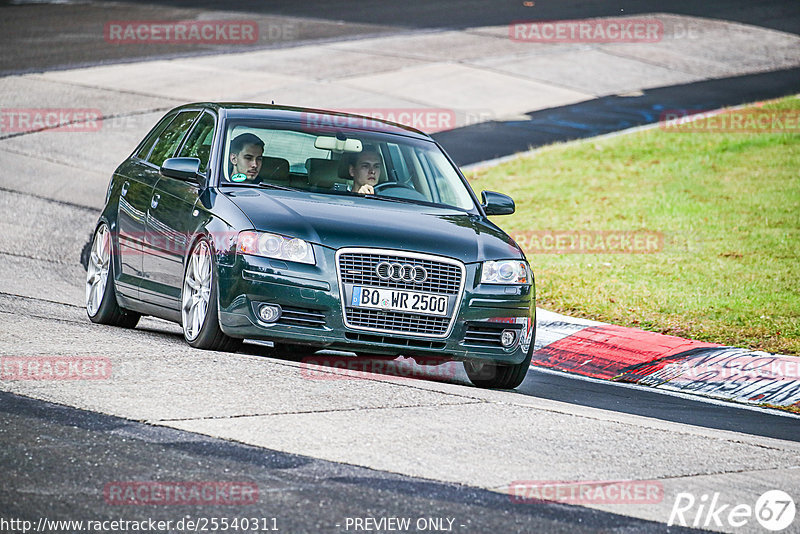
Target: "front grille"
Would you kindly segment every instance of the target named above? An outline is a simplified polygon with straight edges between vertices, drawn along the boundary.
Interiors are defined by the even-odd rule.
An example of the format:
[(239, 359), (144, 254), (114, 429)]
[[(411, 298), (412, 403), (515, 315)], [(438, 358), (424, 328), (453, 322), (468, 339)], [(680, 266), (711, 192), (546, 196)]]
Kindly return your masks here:
[[(463, 286), (464, 270), (463, 264), (454, 260), (411, 253), (407, 254), (365, 249), (351, 250), (339, 252), (337, 262), (343, 295), (343, 302), (348, 302), (344, 294), (354, 286), (364, 286), (430, 293), (449, 296), (452, 308), (451, 315), (456, 316)], [(359, 308), (344, 306), (344, 315), (346, 326), (382, 332), (428, 336), (446, 336), (452, 324), (454, 317), (429, 315), (399, 311)], [(428, 277), (422, 282), (384, 280), (378, 276), (377, 267), (382, 262), (396, 263), (424, 268)]]
[[(402, 289), (452, 295), (457, 295), (461, 286), (461, 269), (458, 265), (426, 259), (387, 254), (345, 253), (339, 256), (339, 266), (341, 277), (343, 283), (395, 289)], [(383, 261), (424, 267), (428, 274), (427, 280), (421, 283), (386, 281), (379, 278), (376, 271), (377, 265)]]
[(441, 335), (447, 331), (450, 321), (450, 317), (420, 315), (397, 311), (386, 311), (346, 307), (346, 315), (349, 323), (354, 326), (378, 330), (385, 330), (432, 335)]
[(282, 313), (280, 319), (276, 322), (283, 324), (312, 327), (324, 327), (326, 321), (324, 312), (312, 309), (298, 308), (282, 307)]

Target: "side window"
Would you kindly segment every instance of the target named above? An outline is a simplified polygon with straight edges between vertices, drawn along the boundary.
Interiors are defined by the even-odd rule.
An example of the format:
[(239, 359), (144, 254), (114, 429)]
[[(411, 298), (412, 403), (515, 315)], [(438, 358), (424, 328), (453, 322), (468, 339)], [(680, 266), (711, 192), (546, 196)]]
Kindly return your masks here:
[(214, 117), (209, 113), (204, 113), (196, 124), (186, 140), (178, 156), (181, 157), (192, 157), (200, 159), (201, 163), (200, 168), (200, 172), (205, 172), (208, 165), (211, 151), (215, 125)]
[(388, 143), (387, 146), (390, 158), (391, 158), (391, 167), (397, 181), (403, 183), (408, 183), (410, 180), (410, 174), (405, 162), (401, 154), (399, 146), (393, 143)]
[(160, 167), (167, 158), (172, 157), (190, 126), (199, 113), (199, 111), (186, 111), (180, 113), (168, 126), (159, 137), (148, 158), (149, 162)]
[(426, 153), (420, 151), (418, 154), (420, 166), (424, 169), (424, 173), (427, 184), (431, 190), (432, 196), (434, 202), (443, 202), (441, 192), (438, 187), (439, 184), (437, 179), (438, 175), (431, 164)]
[(177, 115), (173, 113), (164, 117), (150, 132), (145, 139), (145, 140), (135, 154), (138, 158), (146, 160), (153, 146), (161, 133)]

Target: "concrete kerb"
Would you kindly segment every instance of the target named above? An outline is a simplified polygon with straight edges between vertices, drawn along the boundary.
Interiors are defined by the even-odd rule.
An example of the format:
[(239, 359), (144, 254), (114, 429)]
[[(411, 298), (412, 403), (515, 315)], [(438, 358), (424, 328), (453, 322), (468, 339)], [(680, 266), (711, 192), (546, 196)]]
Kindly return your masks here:
[(637, 329), (577, 319), (537, 309), (537, 341), (531, 365), (591, 378), (652, 387), (659, 390), (696, 395), (757, 406), (788, 408), (800, 408), (800, 358), (738, 348), (680, 338)]

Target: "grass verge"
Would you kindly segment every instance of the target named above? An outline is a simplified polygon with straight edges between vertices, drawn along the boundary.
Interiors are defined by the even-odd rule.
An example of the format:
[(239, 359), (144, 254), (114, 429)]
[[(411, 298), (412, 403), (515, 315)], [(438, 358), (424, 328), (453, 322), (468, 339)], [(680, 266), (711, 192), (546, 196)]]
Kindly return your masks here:
[[(517, 213), (493, 219), (524, 247), (536, 275), (538, 306), (557, 312), (699, 340), (787, 354), (800, 355), (800, 133), (750, 133), (700, 132), (693, 126), (690, 131), (658, 128), (610, 138), (553, 146), (496, 166), (466, 173), (475, 190), (497, 190), (515, 197)], [(800, 97), (791, 97), (750, 108), (748, 112), (794, 117), (792, 132), (798, 132)], [(633, 245), (615, 253), (604, 252), (622, 243)], [(646, 236), (636, 248), (635, 235)]]

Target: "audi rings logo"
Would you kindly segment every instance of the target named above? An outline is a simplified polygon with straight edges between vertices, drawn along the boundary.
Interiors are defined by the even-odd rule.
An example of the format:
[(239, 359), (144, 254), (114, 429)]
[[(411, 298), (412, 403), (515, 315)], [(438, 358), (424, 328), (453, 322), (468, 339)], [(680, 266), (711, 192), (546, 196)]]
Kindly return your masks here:
[(378, 277), (383, 280), (389, 280), (397, 282), (421, 283), (428, 279), (428, 275), (427, 270), (421, 266), (407, 264), (393, 263), (382, 261), (376, 267), (376, 272)]

